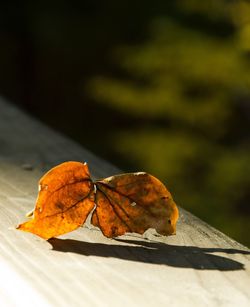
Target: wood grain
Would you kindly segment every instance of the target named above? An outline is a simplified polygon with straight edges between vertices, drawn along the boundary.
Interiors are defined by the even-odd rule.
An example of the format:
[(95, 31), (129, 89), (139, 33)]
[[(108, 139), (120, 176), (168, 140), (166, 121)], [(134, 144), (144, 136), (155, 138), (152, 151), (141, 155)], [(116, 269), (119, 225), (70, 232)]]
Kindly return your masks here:
[(99, 230), (87, 224), (76, 231), (49, 241), (45, 241), (31, 234), (15, 230), (15, 226), (24, 220), (25, 213), (33, 208), (37, 193), (37, 181), (43, 173), (53, 166), (67, 160), (87, 161), (95, 178), (106, 177), (120, 172), (117, 168), (95, 156), (72, 141), (57, 133), (0, 99), (0, 272), (0, 306), (21, 306), (25, 305), (48, 306), (250, 306), (250, 254), (249, 250), (182, 209), (177, 227), (177, 235), (168, 237), (158, 237), (151, 229), (143, 236), (133, 234), (123, 236), (116, 240), (105, 238)]

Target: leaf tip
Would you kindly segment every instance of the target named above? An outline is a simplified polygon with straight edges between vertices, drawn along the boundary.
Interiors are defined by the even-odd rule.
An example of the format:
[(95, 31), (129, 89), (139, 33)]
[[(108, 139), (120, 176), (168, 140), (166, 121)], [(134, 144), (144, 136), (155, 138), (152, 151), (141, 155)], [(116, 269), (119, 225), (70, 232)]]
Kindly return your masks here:
[(22, 225), (24, 224), (20, 224), (15, 227), (17, 230), (22, 230)]

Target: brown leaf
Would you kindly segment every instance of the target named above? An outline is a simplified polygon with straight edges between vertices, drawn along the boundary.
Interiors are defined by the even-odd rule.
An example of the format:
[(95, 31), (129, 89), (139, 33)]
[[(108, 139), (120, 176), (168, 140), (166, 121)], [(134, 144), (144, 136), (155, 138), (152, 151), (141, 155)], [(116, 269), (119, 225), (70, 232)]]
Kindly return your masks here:
[(34, 213), (33, 219), (18, 226), (18, 229), (34, 233), (45, 239), (48, 239), (68, 232), (74, 230), (83, 224), (90, 213), (93, 210), (91, 221), (93, 225), (99, 227), (106, 237), (115, 237), (128, 232), (135, 232), (141, 234), (150, 228), (155, 228), (159, 234), (167, 235), (174, 234), (176, 230), (176, 224), (178, 217), (178, 209), (166, 187), (156, 178), (146, 173), (134, 173), (118, 175), (94, 182), (90, 178), (87, 163), (83, 164), (78, 162), (65, 162), (52, 169), (43, 176), (39, 183), (39, 192)]
[(129, 232), (143, 233), (150, 228), (154, 228), (159, 234), (166, 235), (174, 234), (176, 230), (176, 224), (178, 217), (178, 209), (172, 198), (171, 194), (161, 182), (156, 178), (146, 173), (129, 173), (115, 176), (96, 182), (97, 188), (97, 193), (96, 197), (97, 201), (96, 213), (99, 226), (105, 236), (110, 237), (114, 237)]
[(82, 225), (91, 211), (94, 207), (93, 184), (90, 178), (87, 165), (77, 162), (66, 162), (55, 167), (45, 174), (41, 179), (39, 183), (39, 192), (34, 213), (34, 218), (31, 220), (18, 226), (18, 229), (31, 232), (38, 235), (43, 238), (46, 239), (66, 233), (75, 229)]

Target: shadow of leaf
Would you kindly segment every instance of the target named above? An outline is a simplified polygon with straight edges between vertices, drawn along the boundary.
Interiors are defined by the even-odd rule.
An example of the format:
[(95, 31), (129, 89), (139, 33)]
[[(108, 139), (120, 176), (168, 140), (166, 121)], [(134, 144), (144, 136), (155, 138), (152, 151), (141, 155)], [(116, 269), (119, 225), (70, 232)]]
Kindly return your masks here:
[(157, 242), (117, 239), (112, 242), (119, 242), (119, 244), (114, 244), (92, 243), (69, 239), (62, 239), (54, 238), (47, 241), (51, 244), (54, 251), (75, 253), (86, 256), (111, 257), (126, 260), (147, 263), (165, 265), (178, 268), (191, 268), (199, 270), (218, 270), (222, 271), (239, 270), (243, 270), (244, 266), (242, 263), (226, 257), (210, 254), (217, 252), (228, 254), (250, 254), (250, 252), (234, 249), (208, 248), (202, 248), (191, 246), (181, 246), (165, 244)]

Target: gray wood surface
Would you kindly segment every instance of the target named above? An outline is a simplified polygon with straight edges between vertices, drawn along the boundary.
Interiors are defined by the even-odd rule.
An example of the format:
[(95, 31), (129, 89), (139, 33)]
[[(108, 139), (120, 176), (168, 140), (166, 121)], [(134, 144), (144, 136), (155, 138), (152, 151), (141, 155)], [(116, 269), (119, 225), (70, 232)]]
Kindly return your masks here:
[[(16, 230), (15, 226), (25, 220), (25, 213), (33, 208), (37, 194), (37, 182), (41, 175), (51, 167), (66, 160), (87, 161), (94, 177), (104, 177), (119, 173), (118, 169), (98, 158), (75, 143), (28, 116), (0, 98), (0, 273), (0, 306), (207, 306), (250, 306), (250, 261), (249, 250), (182, 209), (176, 235), (168, 237), (157, 236), (150, 230), (143, 236), (132, 234), (125, 235), (118, 240), (105, 238), (99, 230), (87, 224), (76, 231), (49, 241), (45, 241), (34, 235)], [(100, 153), (102, 141), (100, 138)]]

